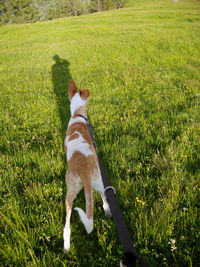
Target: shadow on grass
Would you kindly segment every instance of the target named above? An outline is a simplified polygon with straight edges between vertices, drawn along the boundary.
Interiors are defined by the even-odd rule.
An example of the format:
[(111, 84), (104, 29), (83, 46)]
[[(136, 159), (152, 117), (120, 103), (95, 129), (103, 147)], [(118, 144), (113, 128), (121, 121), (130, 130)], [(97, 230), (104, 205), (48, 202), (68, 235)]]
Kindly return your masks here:
[[(55, 62), (52, 66), (52, 80), (53, 88), (56, 98), (57, 105), (57, 109), (59, 114), (60, 122), (60, 126), (59, 130), (60, 136), (64, 144), (64, 140), (68, 123), (69, 120), (71, 116), (70, 111), (70, 102), (68, 98), (68, 87), (69, 83), (72, 78), (69, 67), (70, 65), (69, 61), (65, 59), (61, 58), (57, 55), (53, 55), (53, 59)], [(64, 180), (66, 169), (67, 163), (65, 154), (63, 148), (63, 169), (61, 172), (62, 179)], [(57, 250), (54, 246), (53, 250), (57, 252), (59, 252), (63, 246), (63, 241), (64, 240), (60, 239), (55, 241), (59, 249)], [(64, 227), (65, 215), (65, 214), (63, 214), (63, 225)]]
[[(60, 128), (58, 129), (60, 134), (61, 139), (64, 141), (65, 136), (68, 123), (69, 120), (71, 116), (70, 111), (70, 103), (68, 97), (68, 87), (69, 83), (72, 78), (71, 74), (69, 69), (70, 63), (65, 59), (60, 58), (58, 55), (54, 55), (53, 58), (55, 60), (55, 64), (53, 64), (52, 69), (52, 77), (53, 89), (56, 97), (57, 107), (59, 115), (60, 121)], [(63, 169), (61, 172), (61, 174), (63, 178), (64, 179), (66, 168), (66, 157), (63, 148)]]
[(56, 96), (56, 98), (57, 106), (61, 123), (61, 127), (60, 130), (62, 138), (64, 138), (69, 119), (71, 115), (70, 114), (70, 105), (67, 92), (68, 92), (68, 85), (71, 79), (72, 79), (69, 68), (70, 64), (67, 60), (61, 58), (57, 55), (56, 55), (52, 58), (55, 60), (55, 64), (52, 67), (52, 77), (53, 89)]

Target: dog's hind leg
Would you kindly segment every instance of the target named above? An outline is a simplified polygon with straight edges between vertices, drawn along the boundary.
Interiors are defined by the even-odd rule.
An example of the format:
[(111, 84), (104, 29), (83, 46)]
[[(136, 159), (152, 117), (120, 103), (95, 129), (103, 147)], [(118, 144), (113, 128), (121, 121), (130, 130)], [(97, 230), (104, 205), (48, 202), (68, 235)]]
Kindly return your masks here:
[(89, 234), (92, 232), (93, 228), (93, 190), (91, 186), (89, 178), (88, 180), (84, 179), (84, 187), (86, 203), (86, 213), (81, 209), (77, 207), (73, 209), (77, 211), (84, 226), (88, 234)]
[(106, 199), (104, 192), (102, 193), (100, 193), (103, 203), (103, 208), (105, 212), (105, 216), (108, 217), (112, 217), (112, 216), (109, 205)]
[(103, 202), (103, 208), (105, 212), (105, 216), (110, 217), (112, 217), (112, 215), (110, 211), (109, 205), (107, 201), (105, 196), (103, 183), (101, 177), (101, 175), (97, 180), (93, 180), (92, 182), (92, 186), (96, 192), (97, 191), (100, 194)]
[(63, 233), (64, 243), (64, 251), (66, 252), (69, 250), (70, 246), (70, 236), (71, 232), (70, 227), (70, 221), (72, 206), (74, 200), (77, 195), (82, 188), (83, 186), (79, 178), (74, 179), (74, 176), (71, 180), (69, 177), (69, 175), (67, 172), (66, 177), (66, 181), (68, 189), (67, 191), (65, 203), (66, 207), (66, 221)]

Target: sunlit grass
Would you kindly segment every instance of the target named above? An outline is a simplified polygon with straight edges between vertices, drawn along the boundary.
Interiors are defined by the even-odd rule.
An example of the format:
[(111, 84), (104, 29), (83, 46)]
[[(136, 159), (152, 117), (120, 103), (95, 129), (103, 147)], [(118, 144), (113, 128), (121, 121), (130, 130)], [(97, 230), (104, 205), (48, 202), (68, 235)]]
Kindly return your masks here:
[[(200, 230), (199, 206), (200, 196), (199, 154), (200, 148), (199, 138), (200, 128), (199, 118), (200, 58), (200, 11), (200, 2), (183, 0), (175, 4), (171, 1), (155, 1), (132, 1), (128, 8), (73, 18), (60, 19), (49, 22), (0, 27), (0, 56), (1, 152), (1, 174), (0, 187), (1, 221), (0, 262), (5, 266), (118, 266), (122, 251), (112, 220), (104, 218), (101, 200), (95, 193), (94, 230), (88, 237), (77, 215), (72, 213), (71, 223), (72, 227), (71, 251), (67, 255), (63, 253), (62, 232), (64, 225), (65, 213), (64, 202), (66, 189), (64, 179), (65, 172), (67, 168), (63, 146), (65, 131), (70, 117), (67, 90), (69, 80), (73, 78), (80, 87), (90, 89), (91, 94), (88, 106), (88, 113), (93, 126), (99, 153), (114, 187), (132, 239), (136, 249), (150, 266), (199, 266)], [(76, 205), (85, 208), (83, 192), (76, 199)]]

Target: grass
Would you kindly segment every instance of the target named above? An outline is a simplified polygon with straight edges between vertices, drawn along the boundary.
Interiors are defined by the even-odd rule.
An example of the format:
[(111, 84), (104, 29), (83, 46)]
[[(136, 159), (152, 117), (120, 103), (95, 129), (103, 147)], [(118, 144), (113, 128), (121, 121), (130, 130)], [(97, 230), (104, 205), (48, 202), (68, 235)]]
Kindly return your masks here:
[[(63, 146), (65, 131), (70, 117), (67, 90), (69, 80), (73, 78), (80, 87), (91, 89), (91, 94), (88, 106), (88, 113), (93, 126), (99, 152), (111, 181), (117, 192), (117, 197), (132, 239), (136, 249), (150, 266), (199, 266), (200, 242), (200, 171), (199, 113), (200, 81), (200, 2), (195, 0), (179, 0), (177, 4), (167, 0), (131, 1), (124, 9), (33, 24), (5, 26), (0, 28), (0, 53), (1, 155), (0, 201), (1, 213), (0, 266), (119, 266), (122, 250), (113, 221), (104, 217), (100, 197), (95, 192), (94, 230), (88, 237), (76, 213), (72, 213), (71, 223), (72, 229), (71, 250), (67, 255), (62, 252), (63, 243), (62, 238), (65, 216), (64, 202), (66, 190), (64, 176), (67, 168)], [(81, 192), (75, 202), (76, 206), (85, 207), (84, 196)]]

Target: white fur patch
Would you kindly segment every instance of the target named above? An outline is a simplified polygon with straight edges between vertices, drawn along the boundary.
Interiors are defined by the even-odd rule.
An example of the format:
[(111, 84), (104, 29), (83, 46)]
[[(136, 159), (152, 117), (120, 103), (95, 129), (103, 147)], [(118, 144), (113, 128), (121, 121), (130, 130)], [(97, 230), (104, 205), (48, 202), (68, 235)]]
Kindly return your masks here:
[(87, 100), (88, 99), (84, 100), (81, 98), (79, 93), (77, 93), (72, 97), (70, 106), (71, 116), (74, 116), (74, 112), (80, 107), (86, 104), (87, 104)]
[(101, 193), (105, 192), (104, 191), (104, 188), (101, 176), (99, 169), (98, 170), (96, 177), (93, 177), (95, 178), (91, 180), (91, 184), (93, 189), (98, 192)]
[(82, 124), (84, 122), (86, 125), (86, 122), (84, 118), (78, 117), (72, 118), (74, 117), (72, 117), (69, 122), (68, 127), (69, 128), (72, 124), (81, 122)]
[(80, 133), (76, 132), (73, 133), (79, 133), (79, 137), (75, 139), (70, 141), (69, 142), (67, 138), (66, 137), (65, 144), (67, 148), (67, 160), (69, 161), (75, 151), (76, 153), (77, 151), (81, 153), (85, 156), (87, 157), (91, 155), (93, 155), (93, 153), (90, 146), (82, 136)]
[(88, 219), (86, 213), (81, 209), (77, 207), (73, 209), (76, 210), (78, 213), (82, 222), (83, 223), (86, 230), (89, 235), (92, 231), (93, 229), (93, 219)]
[(65, 145), (67, 148), (67, 144), (69, 139), (73, 134), (77, 134), (79, 135), (81, 134), (77, 131), (74, 131), (72, 135), (71, 136), (67, 136), (65, 139)]

